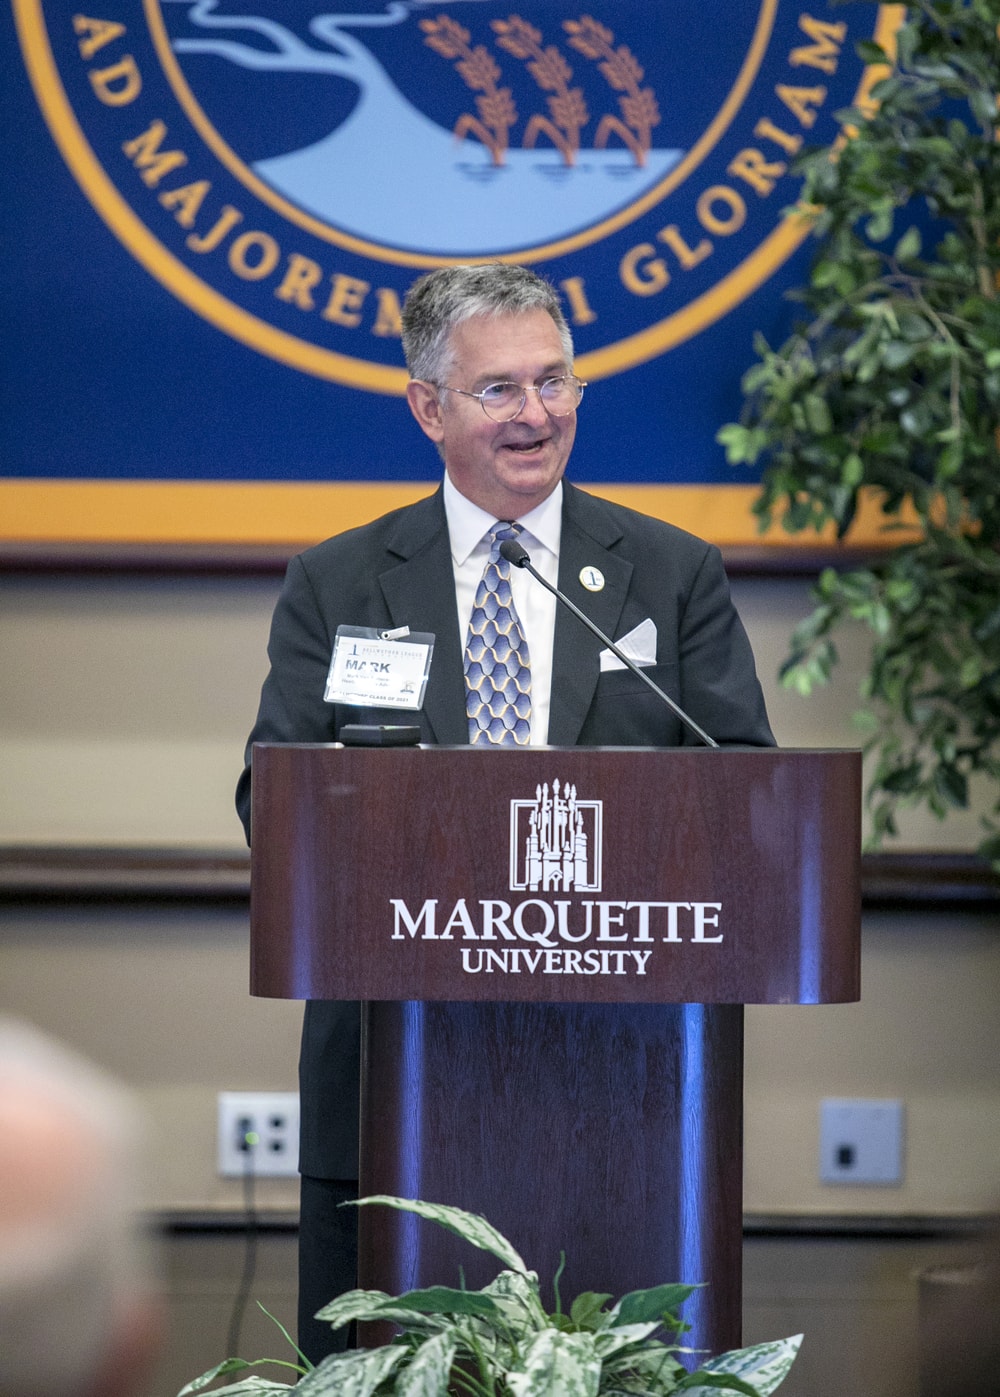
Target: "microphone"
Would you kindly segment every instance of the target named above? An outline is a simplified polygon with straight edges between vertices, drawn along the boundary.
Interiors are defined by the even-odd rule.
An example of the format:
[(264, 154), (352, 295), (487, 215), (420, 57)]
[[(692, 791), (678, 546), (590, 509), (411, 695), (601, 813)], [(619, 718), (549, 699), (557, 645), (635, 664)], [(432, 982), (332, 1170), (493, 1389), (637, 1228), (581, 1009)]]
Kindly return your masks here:
[(622, 663), (651, 689), (706, 747), (717, 748), (719, 744), (702, 729), (681, 707), (660, 688), (608, 637), (564, 594), (545, 579), (531, 564), (530, 555), (520, 542), (515, 539), (509, 539), (501, 542), (499, 551), (502, 557), (513, 566), (525, 569), (577, 617)]

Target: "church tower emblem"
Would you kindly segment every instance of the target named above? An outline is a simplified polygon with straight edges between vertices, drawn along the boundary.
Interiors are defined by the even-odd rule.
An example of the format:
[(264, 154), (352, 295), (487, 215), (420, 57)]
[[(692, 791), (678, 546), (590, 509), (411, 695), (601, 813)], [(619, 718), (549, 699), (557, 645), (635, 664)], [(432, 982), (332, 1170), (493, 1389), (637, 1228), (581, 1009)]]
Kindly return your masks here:
[(603, 801), (579, 799), (575, 785), (562, 784), (556, 778), (550, 787), (547, 781), (536, 786), (535, 800), (515, 799), (510, 802), (510, 889), (545, 893), (600, 892), (602, 882)]

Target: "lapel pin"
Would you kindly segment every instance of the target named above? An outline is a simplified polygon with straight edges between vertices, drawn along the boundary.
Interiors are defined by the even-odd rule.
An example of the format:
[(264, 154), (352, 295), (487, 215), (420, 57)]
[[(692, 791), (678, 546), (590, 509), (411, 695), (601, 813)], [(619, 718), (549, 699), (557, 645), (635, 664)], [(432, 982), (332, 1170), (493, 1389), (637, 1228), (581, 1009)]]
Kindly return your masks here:
[(597, 568), (592, 566), (584, 566), (579, 575), (580, 582), (588, 591), (599, 592), (604, 588), (605, 580), (603, 573)]

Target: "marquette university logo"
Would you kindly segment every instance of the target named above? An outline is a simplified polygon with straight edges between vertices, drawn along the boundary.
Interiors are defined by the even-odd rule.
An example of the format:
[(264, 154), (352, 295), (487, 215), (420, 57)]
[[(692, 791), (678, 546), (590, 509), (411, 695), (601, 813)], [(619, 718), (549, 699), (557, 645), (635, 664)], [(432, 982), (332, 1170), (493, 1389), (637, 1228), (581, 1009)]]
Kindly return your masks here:
[(441, 953), (458, 954), (466, 974), (597, 975), (646, 975), (651, 957), (667, 943), (719, 947), (724, 940), (721, 902), (686, 900), (616, 900), (579, 896), (601, 891), (603, 856), (603, 801), (579, 797), (576, 787), (556, 780), (537, 785), (534, 799), (513, 799), (510, 803), (509, 842), (509, 890), (537, 895), (518, 898), (459, 898), (447, 906), (432, 897), (412, 909), (403, 898), (390, 898), (391, 940), (451, 943)]
[(601, 891), (603, 805), (600, 800), (578, 800), (576, 787), (567, 785), (561, 789), (557, 778), (550, 791), (548, 783), (538, 785), (534, 801), (516, 800), (511, 801), (510, 848), (510, 890), (551, 891)]
[(644, 363), (714, 323), (766, 281), (807, 234), (788, 212), (798, 189), (789, 165), (805, 144), (829, 144), (839, 132), (832, 113), (858, 99), (870, 78), (854, 50), (857, 39), (890, 36), (896, 7), (757, 0), (567, 3), (563, 0), (358, 0), (345, 11), (323, 11), (316, 0), (105, 0), (86, 13), (62, 0), (13, 0), (22, 50), (40, 108), (75, 179), (120, 241), (170, 292), (223, 332), (301, 371), (372, 391), (398, 394), (404, 387), (398, 311), (406, 288), (420, 271), (453, 261), (498, 258), (531, 264), (561, 287), (586, 377), (598, 378)]

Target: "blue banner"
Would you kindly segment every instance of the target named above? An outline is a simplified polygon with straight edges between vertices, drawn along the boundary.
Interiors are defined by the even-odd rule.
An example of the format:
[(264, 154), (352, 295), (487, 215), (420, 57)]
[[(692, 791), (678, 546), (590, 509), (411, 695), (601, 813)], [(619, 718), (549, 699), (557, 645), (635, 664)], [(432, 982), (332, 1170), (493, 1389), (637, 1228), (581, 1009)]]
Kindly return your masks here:
[(3, 291), (9, 353), (4, 373), (3, 477), (14, 482), (406, 483), (435, 479), (438, 460), (407, 416), (398, 317), (404, 291), (421, 271), (447, 262), (497, 258), (527, 263), (560, 287), (588, 388), (570, 473), (578, 483), (732, 486), (715, 431), (739, 411), (739, 377), (752, 360), (754, 331), (780, 342), (794, 317), (783, 291), (804, 277), (807, 229), (788, 213), (798, 189), (789, 164), (805, 145), (830, 144), (839, 132), (833, 114), (858, 99), (872, 79), (854, 50), (858, 39), (890, 35), (896, 7), (749, 0), (613, 0), (524, 0), (363, 0), (331, 12), (308, 0), (104, 0), (86, 15), (62, 0), (16, 0), (4, 38), (8, 143)]

